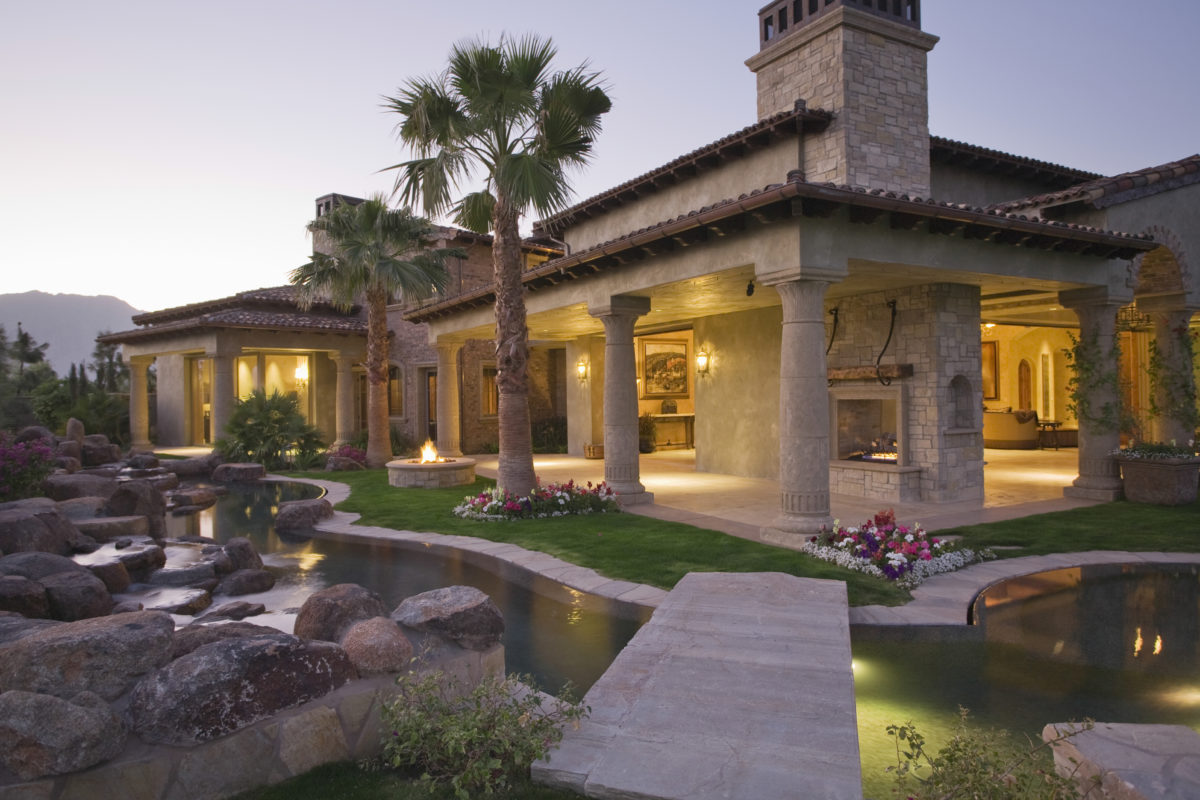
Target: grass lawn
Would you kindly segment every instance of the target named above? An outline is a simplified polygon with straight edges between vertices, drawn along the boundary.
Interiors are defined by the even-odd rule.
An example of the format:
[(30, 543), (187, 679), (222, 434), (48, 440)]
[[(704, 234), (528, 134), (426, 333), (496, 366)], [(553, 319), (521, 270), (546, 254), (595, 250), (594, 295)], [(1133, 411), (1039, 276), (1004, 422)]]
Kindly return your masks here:
[[(386, 770), (373, 771), (363, 769), (353, 762), (335, 762), (318, 767), (307, 773), (277, 784), (248, 791), (236, 796), (235, 800), (424, 800), (454, 800), (454, 793), (449, 787), (427, 785), (394, 771)], [(505, 795), (492, 795), (498, 800), (575, 800), (580, 796), (573, 793), (530, 784)]]
[[(450, 512), (465, 496), (493, 485), (494, 481), (478, 478), (474, 485), (445, 489), (402, 489), (389, 486), (385, 469), (336, 473), (335, 480), (351, 485), (351, 498), (338, 505), (338, 510), (362, 514), (360, 523), (400, 530), (474, 536), (550, 554), (577, 565), (589, 567), (606, 576), (670, 589), (690, 571), (759, 572), (782, 572), (799, 576), (846, 581), (851, 605), (881, 604), (898, 605), (910, 600), (909, 592), (864, 574), (851, 572), (795, 551), (752, 542), (712, 530), (625, 513), (598, 514), (531, 520), (488, 522), (460, 519)], [(301, 477), (330, 480), (329, 472), (291, 474)]]

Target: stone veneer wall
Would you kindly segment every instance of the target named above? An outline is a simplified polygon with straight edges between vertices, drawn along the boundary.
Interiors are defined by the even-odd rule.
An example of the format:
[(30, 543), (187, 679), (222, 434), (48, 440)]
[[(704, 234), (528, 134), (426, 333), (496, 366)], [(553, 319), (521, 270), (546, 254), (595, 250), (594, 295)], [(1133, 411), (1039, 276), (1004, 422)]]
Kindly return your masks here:
[[(494, 346), (490, 340), (470, 340), (460, 352), (461, 380), (460, 400), (462, 419), (461, 426), (461, 447), (464, 453), (494, 452), (498, 444), (498, 417), (482, 415), (482, 370), (485, 365), (495, 365)], [(566, 382), (565, 350), (561, 347), (535, 347), (530, 350), (528, 365), (528, 378), (530, 417), (532, 422), (566, 414), (565, 404)]]
[(746, 62), (757, 73), (759, 119), (792, 109), (797, 100), (805, 100), (810, 108), (832, 111), (836, 117), (824, 133), (805, 135), (803, 169), (806, 180), (882, 189), (929, 197), (930, 179), (927, 83), (927, 53), (938, 39), (929, 35), (851, 8), (843, 8), (783, 38)]
[(421, 379), (421, 367), (436, 368), (437, 356), (435, 349), (428, 342), (428, 329), (426, 325), (410, 323), (401, 319), (399, 307), (389, 308), (389, 329), (392, 333), (389, 351), (389, 362), (400, 367), (403, 384), (403, 415), (390, 417), (390, 423), (419, 445), (426, 439), (426, 433), (422, 423), (421, 405), (423, 401), (424, 385)]
[[(931, 284), (892, 291), (868, 293), (826, 303), (839, 308), (838, 337), (828, 355), (829, 367), (873, 366), (887, 337), (890, 321), (889, 300), (897, 300), (896, 327), (882, 364), (913, 364), (914, 376), (902, 379), (907, 395), (907, 459), (910, 466), (920, 468), (920, 500), (932, 502), (979, 499), (983, 497), (983, 459), (981, 423), (979, 288), (960, 284)], [(842, 468), (831, 472), (832, 492), (863, 493), (864, 480)], [(844, 381), (840, 385), (879, 385), (873, 381)]]
[[(329, 762), (373, 758), (381, 753), (382, 730), (379, 708), (396, 686), (392, 674), (353, 681), (328, 695), (280, 713), (221, 738), (190, 747), (154, 746), (141, 744), (133, 737), (123, 756), (81, 772), (9, 785), (0, 785), (0, 797), (45, 800), (69, 800), (73, 798), (120, 797), (124, 800), (185, 800), (228, 797), (255, 787), (277, 783)], [(504, 649), (500, 644), (482, 653), (447, 644), (427, 656), (426, 667), (440, 669), (462, 686), (474, 686), (486, 676), (504, 677)]]

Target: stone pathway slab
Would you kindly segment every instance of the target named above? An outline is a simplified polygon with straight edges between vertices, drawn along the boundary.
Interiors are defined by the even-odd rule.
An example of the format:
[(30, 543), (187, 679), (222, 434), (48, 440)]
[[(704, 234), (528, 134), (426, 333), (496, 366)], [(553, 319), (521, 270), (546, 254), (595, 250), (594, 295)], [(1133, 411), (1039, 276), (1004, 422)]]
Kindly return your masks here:
[(601, 798), (639, 798), (749, 800), (812, 798), (859, 800), (862, 795), (846, 595), (841, 582), (806, 579), (775, 573), (691, 573), (680, 581), (584, 699), (593, 712), (577, 731), (567, 731), (562, 746), (533, 768), (535, 780)]

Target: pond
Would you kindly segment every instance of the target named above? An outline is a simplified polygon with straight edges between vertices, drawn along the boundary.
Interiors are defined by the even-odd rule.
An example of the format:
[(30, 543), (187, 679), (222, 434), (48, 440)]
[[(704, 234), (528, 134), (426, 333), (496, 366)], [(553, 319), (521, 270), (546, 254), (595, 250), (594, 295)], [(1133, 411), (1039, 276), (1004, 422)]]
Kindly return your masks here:
[(903, 628), (892, 632), (855, 628), (852, 635), (860, 743), (868, 796), (886, 797), (883, 767), (895, 763), (894, 745), (884, 732), (887, 725), (914, 720), (936, 747), (951, 735), (961, 706), (969, 709), (973, 719), (983, 727), (998, 727), (1039, 740), (1044, 724), (1089, 718), (1105, 722), (1180, 724), (1200, 730), (1200, 572), (1199, 568), (1108, 565), (1057, 570), (1008, 581), (989, 588), (975, 603), (972, 627)]
[[(471, 585), (488, 594), (502, 611), (506, 627), (504, 638), (507, 671), (534, 675), (540, 687), (555, 693), (569, 680), (581, 694), (596, 681), (650, 613), (570, 589), (511, 566), (497, 564), (494, 571), (469, 563), (458, 555), (441, 556), (388, 543), (371, 543), (277, 534), (273, 523), (279, 502), (317, 496), (321, 490), (305, 483), (242, 484), (220, 498), (215, 506), (192, 516), (168, 517), (168, 536), (201, 535), (222, 542), (239, 535), (249, 538), (280, 578), (272, 591), (249, 598), (277, 609), (297, 609), (311, 593), (338, 583), (356, 582), (380, 594), (389, 610), (411, 595), (450, 585)], [(272, 624), (266, 617), (250, 617), (246, 621)]]

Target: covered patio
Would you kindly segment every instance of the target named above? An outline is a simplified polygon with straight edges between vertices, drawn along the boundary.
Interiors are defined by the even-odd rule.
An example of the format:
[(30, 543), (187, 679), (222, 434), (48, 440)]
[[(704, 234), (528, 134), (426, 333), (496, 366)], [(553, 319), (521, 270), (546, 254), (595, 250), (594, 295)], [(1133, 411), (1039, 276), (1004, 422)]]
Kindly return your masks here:
[[(880, 510), (893, 507), (900, 522), (919, 522), (929, 531), (970, 524), (1003, 520), (1091, 505), (1098, 501), (1064, 497), (1062, 490), (1077, 476), (1077, 451), (1069, 448), (1060, 450), (985, 450), (984, 499), (982, 509), (977, 500), (942, 503), (916, 502), (892, 503), (833, 493), (831, 497), (832, 516), (846, 524), (859, 524)], [(762, 541), (760, 530), (778, 514), (779, 482), (695, 470), (695, 450), (666, 450), (640, 456), (641, 481), (654, 497), (653, 503), (628, 506), (630, 512), (721, 531), (755, 541)], [(565, 455), (535, 455), (535, 467), (542, 484), (570, 480), (598, 483), (604, 479), (604, 462)], [(497, 473), (497, 455), (476, 455), (478, 475), (494, 478)]]

